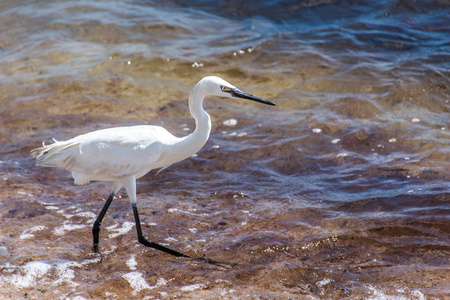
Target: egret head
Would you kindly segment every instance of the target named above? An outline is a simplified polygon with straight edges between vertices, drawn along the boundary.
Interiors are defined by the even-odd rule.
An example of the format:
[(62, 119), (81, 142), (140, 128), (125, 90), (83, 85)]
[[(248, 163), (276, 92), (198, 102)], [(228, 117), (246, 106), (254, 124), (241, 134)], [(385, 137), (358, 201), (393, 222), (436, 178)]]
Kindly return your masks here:
[(226, 81), (219, 77), (215, 76), (209, 76), (202, 79), (197, 85), (200, 88), (207, 94), (212, 95), (223, 97), (232, 98), (238, 98), (250, 100), (258, 102), (269, 105), (274, 105), (276, 104), (270, 101), (253, 95), (242, 91)]

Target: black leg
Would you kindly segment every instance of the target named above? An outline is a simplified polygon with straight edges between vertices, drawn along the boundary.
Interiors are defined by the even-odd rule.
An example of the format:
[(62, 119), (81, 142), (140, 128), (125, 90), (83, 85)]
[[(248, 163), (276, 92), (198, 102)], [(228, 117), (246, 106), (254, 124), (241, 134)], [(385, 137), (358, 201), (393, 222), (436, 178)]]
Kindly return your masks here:
[(175, 256), (178, 257), (190, 257), (182, 253), (171, 249), (156, 243), (149, 240), (143, 235), (139, 218), (137, 207), (135, 203), (132, 204), (134, 214), (137, 232), (138, 237), (138, 241), (145, 246), (154, 248)]
[(99, 235), (100, 229), (102, 221), (111, 203), (114, 198), (114, 193), (111, 193), (103, 207), (95, 222), (94, 223), (92, 231), (93, 235), (93, 250), (98, 253)]
[[(184, 257), (191, 258), (191, 257), (180, 252), (171, 249), (149, 240), (143, 235), (136, 203), (132, 204), (134, 214), (137, 232), (138, 237), (138, 241), (145, 246), (154, 248), (175, 256), (178, 257)], [(229, 268), (225, 265), (233, 266), (235, 264), (230, 264), (218, 262), (204, 257), (200, 257), (191, 259), (204, 262), (224, 268)]]

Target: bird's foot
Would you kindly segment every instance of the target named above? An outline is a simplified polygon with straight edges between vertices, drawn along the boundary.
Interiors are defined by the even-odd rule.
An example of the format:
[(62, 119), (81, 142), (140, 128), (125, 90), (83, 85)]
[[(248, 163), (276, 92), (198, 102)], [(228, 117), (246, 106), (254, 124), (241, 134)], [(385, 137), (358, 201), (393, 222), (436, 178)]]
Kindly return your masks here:
[(201, 256), (202, 257), (192, 258), (193, 260), (203, 262), (216, 266), (226, 269), (229, 269), (237, 265), (237, 263), (232, 263), (220, 262)]

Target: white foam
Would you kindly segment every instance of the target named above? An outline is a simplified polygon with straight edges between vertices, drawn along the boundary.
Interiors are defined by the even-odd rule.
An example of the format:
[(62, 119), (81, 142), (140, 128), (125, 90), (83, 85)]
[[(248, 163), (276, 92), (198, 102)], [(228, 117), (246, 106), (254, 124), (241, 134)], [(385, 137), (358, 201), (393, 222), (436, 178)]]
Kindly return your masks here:
[(367, 298), (367, 299), (374, 300), (406, 300), (413, 299), (422, 300), (426, 300), (425, 296), (422, 292), (417, 289), (412, 290), (408, 296), (408, 292), (407, 294), (408, 289), (402, 288), (401, 287), (396, 289), (397, 294), (398, 293), (403, 293), (407, 295), (391, 295), (387, 294), (381, 289), (379, 287), (368, 284), (366, 286), (371, 292), (372, 296)]
[(329, 278), (325, 278), (322, 280), (317, 282), (316, 284), (318, 287), (322, 287), (332, 282), (333, 280)]
[(340, 142), (342, 140), (338, 138), (335, 139), (334, 138), (331, 142), (334, 144), (336, 144)]
[(84, 228), (87, 226), (85, 225), (81, 225), (71, 224), (67, 222), (64, 222), (66, 223), (59, 227), (57, 227), (53, 230), (54, 234), (59, 235), (64, 235), (67, 231), (71, 231), (79, 229)]
[(111, 254), (111, 253), (115, 252), (115, 250), (119, 247), (112, 245), (108, 248), (110, 249), (107, 249), (103, 248), (102, 253), (105, 255)]
[(33, 197), (35, 195), (22, 191), (18, 191), (17, 193), (21, 195), (26, 195), (30, 197)]
[[(114, 238), (120, 235), (126, 234), (128, 232), (133, 228), (134, 224), (134, 223), (126, 221), (122, 225), (122, 227), (116, 229), (116, 228), (111, 229), (113, 231), (115, 231), (115, 233), (108, 234), (110, 238)], [(110, 229), (111, 228), (109, 226), (108, 229)]]
[(178, 240), (172, 237), (167, 237), (169, 238), (165, 238), (165, 241), (170, 242), (177, 242)]
[(154, 286), (150, 286), (145, 280), (140, 272), (137, 271), (133, 272), (127, 273), (122, 276), (130, 285), (133, 289), (133, 290), (132, 294), (135, 295), (139, 292), (146, 289), (152, 289), (156, 287)]
[(119, 296), (115, 293), (107, 291), (106, 291), (103, 293), (106, 298), (109, 299), (119, 299)]
[(238, 123), (236, 119), (229, 119), (227, 120), (226, 120), (222, 123), (226, 126), (234, 126), (238, 124), (236, 123)]
[(10, 276), (0, 276), (0, 287), (5, 283), (10, 284), (16, 288), (26, 288), (49, 285), (57, 286), (62, 285), (67, 285), (71, 287), (79, 286), (80, 284), (73, 281), (75, 277), (75, 271), (70, 268), (73, 267), (81, 267), (89, 264), (101, 262), (101, 257), (96, 257), (92, 259), (87, 259), (80, 261), (75, 261), (57, 260), (56, 262), (40, 261), (29, 262), (22, 266), (16, 266), (9, 263), (1, 266), (3, 274), (10, 273)]
[(46, 209), (51, 210), (59, 210), (59, 207), (51, 205), (47, 205), (49, 206), (45, 206)]
[(61, 263), (56, 265), (56, 272), (58, 276), (58, 278), (52, 282), (52, 286), (57, 286), (62, 284), (66, 284), (70, 286), (75, 287), (79, 285), (79, 284), (73, 281), (71, 281), (75, 278), (75, 274), (74, 270), (70, 269), (69, 266), (73, 266), (74, 265), (70, 262), (64, 262), (66, 263)]
[(426, 300), (426, 299), (425, 295), (421, 292), (418, 290), (416, 289), (411, 292), (411, 293), (413, 297), (413, 299), (422, 300)]
[(138, 265), (136, 259), (136, 255), (133, 254), (129, 260), (128, 259), (126, 263), (127, 265), (130, 269), (131, 270), (136, 270), (136, 266)]
[(21, 267), (20, 270), (23, 275), (13, 274), (10, 279), (11, 284), (12, 284), (18, 288), (25, 288), (32, 287), (36, 285), (36, 281), (50, 271), (52, 267), (51, 265), (40, 261), (30, 262)]
[(204, 63), (202, 63), (194, 62), (192, 65), (193, 68), (200, 68), (204, 66)]
[(160, 278), (157, 280), (156, 287), (160, 286), (165, 285), (169, 282), (163, 278)]
[(113, 229), (118, 227), (120, 225), (117, 223), (114, 224), (107, 227), (105, 228), (108, 230), (113, 230)]
[(206, 288), (206, 285), (202, 284), (192, 284), (194, 285), (190, 285), (179, 288), (183, 291), (192, 291), (200, 289), (202, 289)]
[(27, 229), (26, 229), (23, 231), (19, 238), (22, 239), (26, 239), (34, 237), (34, 234), (32, 233), (46, 229), (46, 226), (40, 225), (38, 225), (31, 228)]
[(97, 217), (94, 213), (90, 212), (80, 212), (75, 215), (76, 216), (84, 218), (95, 219)]
[(74, 215), (66, 213), (66, 210), (62, 209), (55, 211), (60, 214), (66, 218), (67, 219), (69, 219), (73, 217)]

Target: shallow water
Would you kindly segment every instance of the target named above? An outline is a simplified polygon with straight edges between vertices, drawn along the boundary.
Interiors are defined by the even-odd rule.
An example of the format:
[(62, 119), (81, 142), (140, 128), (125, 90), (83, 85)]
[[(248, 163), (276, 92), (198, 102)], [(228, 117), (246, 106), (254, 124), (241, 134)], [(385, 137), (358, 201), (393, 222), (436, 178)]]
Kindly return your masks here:
[[(359, 1), (272, 1), (265, 3), (226, 1), (191, 1), (189, 5), (176, 1), (131, 1), (120, 3), (105, 1), (9, 1), (0, 3), (0, 197), (1, 210), (0, 293), (3, 298), (56, 299), (190, 298), (205, 299), (344, 299), (442, 299), (449, 297), (450, 111), (450, 48), (449, 7), (445, 1)], [(91, 227), (111, 188), (107, 182), (75, 187), (68, 171), (37, 167), (28, 152), (51, 138), (63, 140), (92, 130), (122, 125), (157, 124), (182, 137), (195, 127), (187, 108), (187, 96), (193, 85), (206, 75), (218, 75), (246, 91), (277, 102), (277, 108), (232, 100), (206, 99), (205, 106), (214, 123), (210, 139), (198, 155), (138, 181), (138, 203), (144, 232), (156, 241), (192, 256), (202, 256), (236, 265), (226, 269), (186, 259), (179, 259), (138, 244), (130, 205), (123, 190), (106, 215), (100, 235), (101, 257), (92, 253)]]

